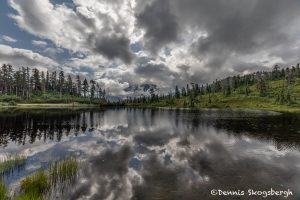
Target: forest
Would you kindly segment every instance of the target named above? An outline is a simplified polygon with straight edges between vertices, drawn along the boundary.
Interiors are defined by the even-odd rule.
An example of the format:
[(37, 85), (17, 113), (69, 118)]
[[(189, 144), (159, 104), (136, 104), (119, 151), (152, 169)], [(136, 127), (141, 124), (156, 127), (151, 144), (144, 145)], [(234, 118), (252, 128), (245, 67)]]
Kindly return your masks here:
[(16, 70), (10, 64), (3, 64), (0, 70), (0, 99), (1, 105), (9, 105), (13, 106), (19, 103), (47, 103), (51, 104), (60, 103), (98, 104), (102, 106), (156, 107), (208, 108), (241, 108), (266, 109), (280, 111), (300, 111), (300, 68), (299, 63), (294, 66), (285, 68), (275, 65), (271, 71), (260, 71), (244, 75), (236, 75), (213, 81), (212, 83), (201, 84), (195, 83), (189, 83), (185, 86), (180, 88), (177, 85), (172, 91), (167, 94), (160, 94), (152, 88), (148, 91), (149, 95), (142, 95), (139, 97), (128, 97), (117, 102), (109, 102), (106, 98), (106, 91), (94, 80), (89, 80), (82, 76), (69, 74), (65, 75), (64, 71), (56, 71), (48, 72), (40, 71), (35, 68), (31, 69), (27, 67), (23, 67)]
[(212, 108), (244, 108), (265, 109), (281, 111), (300, 111), (299, 103), (300, 97), (300, 69), (299, 64), (298, 65), (285, 68), (281, 68), (279, 65), (275, 65), (271, 71), (260, 71), (244, 75), (239, 75), (227, 77), (219, 80), (218, 79), (209, 84), (188, 83), (185, 87), (179, 88), (177, 85), (174, 90), (164, 95), (158, 95), (152, 90), (149, 91), (149, 96), (131, 97), (127, 97), (122, 103), (128, 106), (139, 106), (162, 107), (177, 107)]
[(100, 87), (99, 83), (93, 80), (88, 81), (86, 78), (83, 78), (78, 75), (74, 78), (70, 74), (66, 76), (63, 71), (56, 71), (48, 72), (40, 71), (35, 68), (31, 69), (28, 67), (23, 67), (16, 70), (10, 64), (3, 64), (0, 70), (0, 102), (7, 102), (13, 105), (14, 103), (19, 102), (53, 103), (66, 103), (75, 101), (79, 103), (103, 102), (105, 99), (106, 91)]

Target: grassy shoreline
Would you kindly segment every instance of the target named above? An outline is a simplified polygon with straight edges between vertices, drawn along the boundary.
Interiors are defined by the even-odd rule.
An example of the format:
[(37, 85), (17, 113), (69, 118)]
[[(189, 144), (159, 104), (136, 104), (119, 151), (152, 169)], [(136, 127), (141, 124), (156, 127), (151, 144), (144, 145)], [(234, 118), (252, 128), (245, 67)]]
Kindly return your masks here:
[[(234, 104), (230, 104), (230, 102), (226, 102), (207, 104), (198, 104), (193, 107), (184, 106), (180, 104), (168, 104), (164, 102), (160, 102), (148, 104), (129, 104), (121, 107), (138, 108), (176, 108), (199, 109), (208, 109), (212, 108), (219, 109), (239, 109), (260, 110), (273, 111), (277, 112), (286, 113), (300, 113), (300, 106), (297, 105), (293, 106), (283, 105), (271, 104), (267, 102), (262, 103), (258, 104), (257, 102), (252, 102), (251, 104), (247, 104), (247, 102), (241, 100), (239, 103), (235, 102)], [(0, 109), (11, 108), (26, 109), (61, 108), (88, 108), (103, 107), (103, 105), (95, 104), (83, 104), (61, 103), (20, 103), (22, 104), (10, 105), (0, 105)]]
[(1, 105), (0, 103), (0, 109), (3, 108), (19, 108), (23, 109), (30, 108), (82, 108), (97, 107), (101, 107), (101, 105), (97, 104), (82, 104), (64, 103), (19, 103), (21, 104), (11, 105)]
[(300, 114), (300, 108), (295, 108), (297, 109), (291, 108), (277, 108), (259, 107), (216, 107), (213, 106), (209, 107), (188, 107), (170, 106), (172, 105), (166, 106), (162, 106), (144, 105), (145, 106), (139, 105), (129, 105), (131, 106), (126, 106), (124, 107), (135, 108), (141, 108), (139, 109), (148, 108), (161, 108), (180, 109), (219, 109), (225, 109), (244, 110), (255, 110), (270, 111), (282, 113), (291, 113)]

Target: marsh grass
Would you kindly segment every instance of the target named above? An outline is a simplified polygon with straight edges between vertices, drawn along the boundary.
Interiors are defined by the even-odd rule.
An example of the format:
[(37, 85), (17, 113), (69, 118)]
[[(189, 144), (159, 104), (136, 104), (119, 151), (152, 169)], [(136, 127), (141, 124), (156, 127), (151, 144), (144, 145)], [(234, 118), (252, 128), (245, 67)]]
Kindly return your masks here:
[(21, 181), (21, 195), (15, 196), (14, 200), (37, 200), (48, 199), (44, 197), (52, 196), (51, 195), (52, 192), (56, 192), (57, 188), (64, 189), (68, 184), (75, 180), (78, 170), (78, 161), (74, 158), (67, 158), (63, 160), (53, 163), (48, 170), (38, 172), (33, 175), (28, 177)]
[[(70, 157), (58, 162), (53, 163), (48, 170), (41, 171), (37, 172), (32, 175), (27, 177), (21, 181), (19, 194), (16, 194), (11, 198), (8, 197), (8, 190), (4, 183), (0, 181), (0, 200), (8, 200), (6, 199), (15, 200), (41, 200), (46, 199), (51, 196), (53, 192), (57, 192), (58, 187), (62, 192), (65, 187), (70, 185), (70, 183), (76, 179), (78, 171), (79, 166), (78, 165), (78, 161), (74, 158)], [(25, 162), (25, 157), (17, 156), (12, 158), (14, 159), (5, 160), (6, 165), (3, 165), (2, 169), (10, 169), (14, 166), (19, 166)]]
[(60, 184), (65, 182), (69, 183), (73, 181), (76, 177), (78, 169), (78, 161), (74, 158), (71, 157), (58, 162), (56, 162), (52, 164), (49, 170), (49, 178), (51, 185), (53, 185)]
[(44, 194), (45, 194), (49, 191), (50, 187), (50, 185), (47, 174), (45, 171), (39, 171), (33, 175), (28, 177), (21, 181), (21, 192), (24, 193), (20, 196), (15, 198), (16, 199), (31, 199), (33, 200), (38, 199), (42, 199)]
[(1, 179), (0, 182), (0, 200), (6, 200), (7, 198), (8, 189), (7, 188), (3, 182), (2, 181)]
[(14, 156), (9, 156), (1, 160), (0, 161), (0, 176), (7, 175), (8, 175), (14, 172), (14, 170), (19, 170), (25, 166), (26, 161), (26, 157), (21, 155), (12, 155)]

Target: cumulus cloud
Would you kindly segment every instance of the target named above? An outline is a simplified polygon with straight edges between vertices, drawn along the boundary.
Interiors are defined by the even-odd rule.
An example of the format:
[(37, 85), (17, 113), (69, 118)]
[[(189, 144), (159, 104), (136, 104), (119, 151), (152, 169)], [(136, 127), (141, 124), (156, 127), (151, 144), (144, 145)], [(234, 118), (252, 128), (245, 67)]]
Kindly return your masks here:
[(138, 26), (144, 28), (146, 32), (144, 38), (145, 36), (145, 41), (146, 45), (151, 51), (155, 52), (163, 46), (168, 43), (176, 40), (177, 38), (178, 25), (176, 21), (176, 16), (171, 12), (169, 2), (168, 0), (162, 1), (156, 0), (151, 4), (146, 6), (144, 10), (140, 13), (137, 13), (136, 15)]
[(52, 58), (63, 49), (69, 52), (71, 56), (63, 64), (66, 69), (77, 73), (81, 72), (93, 77), (97, 77), (110, 86), (110, 90), (115, 94), (124, 94), (123, 88), (128, 85), (148, 83), (154, 83), (167, 90), (177, 85), (182, 86), (189, 82), (205, 83), (228, 75), (241, 74), (258, 70), (268, 69), (277, 63), (284, 65), (295, 64), (299, 58), (300, 48), (299, 24), (300, 18), (298, 13), (300, 6), (298, 0), (277, 1), (267, 0), (262, 1), (234, 0), (227, 2), (220, 0), (207, 1), (203, 0), (163, 0), (130, 0), (126, 1), (88, 0), (74, 0), (70, 3), (55, 3), (49, 0), (8, 0), (9, 4), (16, 12), (10, 16), (20, 28), (39, 38), (32, 42), (34, 46), (47, 47), (43, 40), (51, 41), (54, 45), (48, 50)]
[[(78, 0), (74, 2), (76, 6), (75, 9), (70, 8), (65, 4), (58, 5), (52, 3), (48, 0), (34, 1), (36, 0), (9, 0), (9, 5), (17, 11), (16, 15), (11, 14), (10, 17), (16, 21), (21, 28), (41, 38), (49, 39), (56, 45), (70, 50), (74, 52), (82, 52), (86, 54), (101, 54), (111, 59), (119, 58), (120, 59), (127, 63), (131, 61), (131, 54), (129, 48), (130, 39), (128, 37), (130, 30), (129, 26), (132, 20), (127, 15), (129, 3), (119, 1), (114, 3), (102, 0), (103, 1), (84, 1)], [(117, 9), (119, 13), (113, 12), (111, 13), (107, 11)], [(121, 37), (110, 34), (115, 34), (122, 35)]]
[(110, 37), (99, 38), (101, 39), (97, 40), (96, 39), (95, 45), (94, 52), (98, 52), (110, 59), (118, 58), (122, 59), (125, 63), (130, 63), (132, 59), (132, 55), (129, 50), (129, 44), (130, 42), (128, 38), (121, 36), (123, 37), (119, 37), (114, 35)]
[(27, 67), (27, 66), (31, 67), (35, 67), (41, 69), (54, 68), (52, 67), (59, 66), (57, 62), (47, 57), (45, 57), (41, 55), (30, 50), (15, 48), (5, 45), (0, 45), (0, 59), (2, 63), (2, 64), (7, 63), (12, 65), (16, 67), (20, 67), (22, 66)]

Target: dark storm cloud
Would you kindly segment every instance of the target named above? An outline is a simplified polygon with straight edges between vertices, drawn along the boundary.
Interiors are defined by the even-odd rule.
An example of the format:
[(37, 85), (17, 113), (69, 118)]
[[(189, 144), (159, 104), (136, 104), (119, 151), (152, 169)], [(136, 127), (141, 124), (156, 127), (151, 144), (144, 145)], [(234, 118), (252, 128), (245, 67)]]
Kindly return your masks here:
[(292, 29), (296, 27), (300, 22), (298, 13), (300, 6), (300, 2), (297, 0), (277, 1), (267, 0), (262, 1), (258, 0), (251, 1), (245, 0), (235, 0), (231, 1), (213, 0), (209, 1), (203, 0), (188, 0), (186, 1), (176, 0), (174, 1), (155, 1), (148, 5), (141, 3), (144, 7), (143, 11), (136, 15), (139, 27), (146, 29), (145, 40), (153, 51), (158, 49), (168, 43), (174, 41), (180, 37), (184, 38), (188, 36), (183, 30), (190, 29), (193, 31), (189, 33), (195, 38), (199, 32), (206, 33), (199, 37), (197, 42), (191, 45), (194, 54), (201, 60), (205, 59), (207, 67), (214, 68), (220, 68), (228, 61), (230, 63), (236, 56), (249, 55), (259, 52), (264, 51), (271, 55), (276, 48), (276, 56), (284, 56), (284, 51), (290, 49), (295, 40), (299, 40), (298, 34), (295, 34)]
[(152, 52), (156, 52), (158, 50), (164, 45), (176, 40), (178, 36), (177, 31), (178, 33), (178, 26), (175, 15), (171, 11), (168, 0), (159, 1), (161, 0), (157, 0), (146, 6), (144, 10), (140, 13), (137, 13), (136, 15), (138, 26), (142, 28), (146, 31), (144, 39), (147, 48), (149, 48)]
[[(176, 85), (185, 85), (190, 82), (205, 83), (227, 76), (264, 69), (278, 63), (287, 66), (299, 62), (300, 44), (299, 26), (300, 22), (300, 0), (294, 0), (233, 0), (227, 1), (219, 0), (143, 0), (125, 1), (121, 0), (109, 1), (105, 0), (93, 2), (97, 5), (92, 7), (86, 1), (78, 0), (67, 6), (60, 1), (8, 0), (8, 4), (17, 12), (8, 15), (15, 21), (19, 28), (37, 36), (36, 40), (47, 39), (57, 46), (73, 52), (72, 56), (78, 53), (85, 55), (73, 63), (65, 62), (70, 65), (89, 65), (90, 69), (95, 69), (91, 74), (99, 71), (93, 66), (97, 63), (105, 65), (106, 69), (113, 68), (114, 72), (110, 73), (103, 70), (102, 78), (116, 83), (110, 87), (117, 87), (119, 92), (125, 83), (131, 85), (157, 81), (168, 91)], [(133, 70), (118, 69), (122, 63), (132, 64)], [(22, 62), (22, 58), (15, 59), (10, 57), (8, 59)], [(187, 65), (188, 69), (177, 67)], [(17, 38), (19, 42), (25, 39)], [(120, 59), (123, 63), (114, 61)], [(102, 59), (101, 55), (108, 59)], [(150, 64), (160, 62), (161, 64)], [(30, 62), (25, 59), (25, 63)]]
[(129, 47), (130, 41), (129, 39), (123, 36), (121, 37), (115, 36), (117, 35), (114, 35), (110, 36), (101, 38), (98, 40), (96, 40), (94, 51), (103, 55), (110, 59), (120, 58), (120, 59), (126, 63), (130, 63), (132, 61), (133, 57), (132, 53), (129, 51)]
[[(300, 7), (300, 2), (296, 0), (278, 1), (267, 0), (261, 1), (257, 0), (251, 1), (244, 0), (240, 1), (229, 1), (213, 0), (209, 1), (201, 0), (188, 0), (186, 1), (174, 1), (174, 7), (177, 8), (177, 14), (181, 23), (191, 27), (196, 27), (200, 30), (204, 31), (207, 35), (199, 38), (197, 44), (194, 46), (200, 57), (208, 57), (210, 65), (220, 67), (229, 57), (235, 53), (242, 55), (254, 53), (258, 51), (266, 50), (280, 46), (285, 47), (293, 42), (297, 36), (291, 36), (289, 31), (295, 19), (299, 18), (298, 12)], [(218, 58), (222, 57), (221, 62)]]

